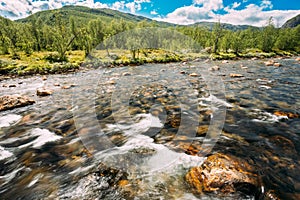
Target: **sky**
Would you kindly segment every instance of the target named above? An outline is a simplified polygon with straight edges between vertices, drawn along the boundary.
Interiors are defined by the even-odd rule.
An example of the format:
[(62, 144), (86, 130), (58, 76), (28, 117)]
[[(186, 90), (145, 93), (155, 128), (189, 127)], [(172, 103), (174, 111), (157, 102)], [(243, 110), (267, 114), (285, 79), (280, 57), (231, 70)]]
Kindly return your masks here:
[(300, 14), (300, 0), (0, 0), (0, 15), (9, 18), (13, 20), (26, 17), (31, 14), (43, 10), (55, 9), (60, 8), (65, 5), (79, 5), (94, 8), (109, 8), (138, 15), (141, 15), (155, 20), (168, 22), (178, 24), (191, 24), (203, 21), (229, 23), (237, 25), (251, 25), (260, 27), (265, 25), (270, 17), (272, 17), (275, 25), (279, 27), (289, 19), (299, 14)]

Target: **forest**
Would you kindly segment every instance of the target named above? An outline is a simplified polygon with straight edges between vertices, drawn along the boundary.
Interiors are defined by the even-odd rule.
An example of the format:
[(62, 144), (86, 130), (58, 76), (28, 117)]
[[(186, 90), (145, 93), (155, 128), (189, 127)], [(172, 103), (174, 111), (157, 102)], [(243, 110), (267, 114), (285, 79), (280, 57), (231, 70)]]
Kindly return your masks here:
[[(90, 16), (86, 16), (88, 12), (80, 12), (81, 16), (77, 17), (73, 12), (81, 11), (88, 8), (63, 8), (38, 14), (32, 15), (25, 20), (13, 21), (1, 17), (0, 22), (0, 73), (5, 74), (10, 73), (14, 74), (47, 72), (55, 72), (64, 68), (77, 68), (91, 51), (106, 40), (106, 39), (125, 31), (148, 27), (157, 28), (163, 28), (169, 31), (178, 32), (185, 35), (198, 45), (192, 45), (189, 51), (198, 53), (198, 56), (207, 55), (215, 59), (233, 59), (239, 57), (252, 57), (258, 54), (268, 56), (300, 53), (300, 25), (294, 28), (276, 28), (271, 17), (263, 28), (250, 27), (242, 30), (231, 30), (224, 28), (223, 24), (219, 22), (215, 23), (212, 28), (199, 26), (195, 25), (191, 26), (185, 26), (162, 23), (150, 20), (146, 18), (142, 19), (137, 18), (129, 19), (123, 16), (107, 18), (97, 14)], [(123, 64), (151, 62), (163, 62), (176, 61), (184, 59), (180, 53), (170, 56), (164, 52), (164, 58), (155, 60), (142, 58), (139, 53), (142, 52), (144, 57), (148, 57), (149, 49), (146, 51), (142, 47), (134, 45), (137, 41), (127, 39), (125, 42), (118, 42), (124, 46), (118, 46), (118, 44), (110, 44), (110, 48), (128, 49), (130, 53), (125, 63), (123, 62), (120, 56), (117, 56), (115, 64)], [(172, 42), (170, 49), (174, 49), (182, 48), (179, 44)], [(27, 58), (34, 57), (39, 61), (31, 65)], [(147, 37), (143, 37), (143, 41), (138, 41), (141, 43), (151, 40)], [(161, 39), (160, 43), (164, 43), (164, 37), (160, 37)], [(154, 34), (163, 34), (161, 30)], [(105, 52), (109, 55), (108, 46)], [(58, 65), (54, 63), (63, 63)], [(162, 50), (157, 53), (161, 54)]]

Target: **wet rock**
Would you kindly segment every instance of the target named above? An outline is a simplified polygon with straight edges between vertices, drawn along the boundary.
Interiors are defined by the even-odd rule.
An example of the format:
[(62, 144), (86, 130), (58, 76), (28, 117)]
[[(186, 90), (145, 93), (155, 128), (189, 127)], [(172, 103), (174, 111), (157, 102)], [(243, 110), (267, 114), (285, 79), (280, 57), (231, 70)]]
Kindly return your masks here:
[(205, 135), (208, 131), (209, 126), (207, 125), (203, 125), (205, 126), (199, 126), (197, 129), (197, 136), (201, 136)]
[(231, 78), (238, 78), (245, 77), (241, 74), (238, 74), (232, 73), (230, 75)]
[(46, 75), (45, 77), (44, 75), (42, 78), (43, 81), (46, 81), (47, 79)]
[(4, 96), (0, 97), (0, 111), (8, 110), (19, 107), (23, 107), (29, 105), (31, 105), (35, 103), (36, 102), (28, 97), (24, 96), (14, 95), (16, 96)]
[(60, 87), (63, 89), (68, 89), (72, 88), (76, 86), (75, 84), (70, 84), (72, 85), (67, 85)]
[(224, 60), (223, 59), (222, 64), (226, 64), (230, 62), (228, 60)]
[(241, 192), (248, 195), (254, 195), (258, 192), (259, 182), (258, 177), (253, 167), (252, 167), (245, 161), (232, 156), (217, 153), (208, 157), (206, 161), (199, 167), (193, 167), (186, 175), (186, 180), (194, 189), (195, 193), (212, 192), (218, 192), (222, 194), (228, 194), (232, 193)]
[(125, 72), (121, 75), (124, 76), (131, 76), (131, 73), (127, 72)]
[(188, 76), (194, 77), (198, 77), (199, 75), (196, 73), (192, 73)]
[(14, 87), (18, 87), (14, 84), (10, 84), (8, 87), (10, 88)]
[(294, 155), (296, 152), (295, 146), (293, 142), (287, 138), (284, 137), (279, 135), (277, 135), (269, 138), (269, 142), (270, 142), (274, 145), (275, 145), (277, 149), (280, 149), (280, 151), (282, 154), (289, 155)]
[(180, 139), (184, 139), (182, 135), (181, 138), (177, 137), (175, 141), (174, 139), (170, 144), (167, 145), (172, 149), (177, 152), (184, 152), (186, 154), (194, 156), (199, 154), (203, 149), (202, 150), (201, 144), (196, 144), (192, 142), (187, 140), (187, 139), (180, 141)]
[(112, 85), (116, 84), (116, 81), (112, 80), (108, 81), (107, 83)]
[(293, 118), (299, 118), (299, 115), (294, 113), (286, 112), (279, 111), (275, 111), (274, 114), (274, 115), (283, 117), (287, 117), (292, 119)]
[(274, 60), (270, 60), (265, 62), (265, 66), (273, 66), (275, 62)]
[(275, 67), (280, 67), (282, 65), (280, 63), (276, 62), (273, 64)]
[(210, 71), (216, 71), (220, 70), (220, 67), (218, 66), (214, 66), (210, 68)]
[(240, 64), (241, 69), (248, 69), (248, 67), (243, 65), (242, 63), (241, 66)]
[(37, 93), (36, 91), (37, 96), (48, 96), (52, 94), (54, 92), (52, 90), (41, 88), (42, 89), (37, 89)]

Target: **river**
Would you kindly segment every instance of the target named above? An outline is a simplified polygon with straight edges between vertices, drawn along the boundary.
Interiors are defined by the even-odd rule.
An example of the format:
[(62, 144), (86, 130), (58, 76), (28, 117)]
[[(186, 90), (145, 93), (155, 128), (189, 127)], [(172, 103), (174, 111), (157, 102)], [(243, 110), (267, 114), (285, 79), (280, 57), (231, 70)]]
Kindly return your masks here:
[[(117, 68), (83, 70), (72, 74), (47, 75), (47, 81), (40, 76), (23, 77), (1, 80), (0, 85), (1, 95), (21, 94), (29, 96), (37, 102), (33, 105), (0, 112), (0, 199), (187, 199), (221, 199), (225, 198), (212, 194), (195, 194), (185, 181), (184, 176), (191, 167), (200, 165), (208, 155), (218, 152), (232, 155), (245, 160), (256, 168), (261, 179), (260, 191), (262, 200), (273, 197), (270, 193), (265, 195), (266, 191), (274, 191), (274, 199), (299, 199), (300, 195), (299, 157), (300, 143), (300, 64), (294, 58), (274, 59), (281, 63), (281, 67), (265, 66), (264, 60), (245, 60), (224, 62), (218, 61), (200, 61), (188, 63), (150, 64), (136, 67), (132, 66)], [(43, 87), (53, 90), (53, 95), (42, 97), (36, 96), (36, 90)], [(230, 199), (254, 199), (254, 196), (235, 195), (226, 197)], [(206, 139), (212, 142), (207, 150), (204, 144)], [(11, 85), (17, 87), (1, 87)], [(210, 68), (216, 65), (220, 68)]]

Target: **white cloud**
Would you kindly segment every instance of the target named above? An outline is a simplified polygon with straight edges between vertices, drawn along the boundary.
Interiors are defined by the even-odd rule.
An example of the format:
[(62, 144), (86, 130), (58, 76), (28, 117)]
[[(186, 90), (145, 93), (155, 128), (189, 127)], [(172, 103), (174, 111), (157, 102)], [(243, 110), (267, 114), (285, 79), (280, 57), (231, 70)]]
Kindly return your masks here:
[(242, 3), (234, 2), (232, 6), (232, 9), (238, 8), (241, 4)]
[(125, 8), (125, 1), (119, 1), (121, 2), (116, 2), (112, 4), (111, 8), (115, 10), (121, 10)]
[(195, 0), (193, 1), (195, 5), (200, 5), (204, 8), (209, 10), (213, 10), (215, 11), (220, 9), (223, 8), (223, 0)]
[(213, 12), (208, 10), (203, 7), (198, 7), (191, 5), (193, 6), (187, 6), (176, 9), (175, 11), (169, 14), (164, 18), (154, 18), (157, 20), (164, 21), (172, 23), (181, 24), (190, 24), (194, 23), (198, 21), (207, 20), (215, 18), (216, 16)]
[(246, 6), (246, 8), (241, 10), (229, 9), (225, 10), (229, 13), (221, 16), (221, 21), (224, 22), (238, 25), (243, 24), (257, 26), (261, 27), (262, 26), (266, 25), (267, 22), (270, 17), (273, 17), (276, 26), (280, 27), (281, 25), (289, 19), (300, 13), (300, 11), (298, 10), (274, 10), (264, 11), (265, 8), (268, 8), (273, 5), (263, 3), (259, 6), (254, 4), (250, 4)]
[(267, 8), (272, 9), (273, 7), (273, 5), (271, 1), (269, 0), (262, 0), (261, 5), (262, 8), (265, 9), (269, 9)]
[(136, 7), (137, 9), (136, 5), (139, 5), (134, 3), (136, 2), (129, 2), (131, 3), (127, 3), (125, 4), (126, 8), (128, 8), (129, 9), (131, 13), (135, 13), (136, 11)]
[(158, 13), (154, 10), (153, 10), (149, 13), (152, 15), (157, 15)]
[[(215, 22), (219, 20), (224, 23), (228, 23), (238, 25), (251, 25), (260, 27), (265, 25), (270, 17), (273, 17), (275, 25), (276, 26), (280, 27), (284, 22), (300, 13), (300, 10), (270, 10), (273, 6), (270, 0), (263, 0), (260, 5), (251, 4), (247, 5), (244, 9), (238, 10), (234, 9), (240, 6), (240, 3), (236, 2), (229, 6), (222, 9), (228, 13), (221, 15), (216, 15), (213, 9), (218, 7), (209, 7), (212, 9), (206, 9), (210, 6), (205, 7), (206, 0), (194, 0), (195, 5), (183, 7), (177, 9), (171, 13), (164, 17), (158, 17), (154, 19), (178, 24), (190, 24), (203, 21)], [(202, 5), (201, 7), (195, 6), (197, 5)]]
[(94, 2), (94, 0), (39, 0), (35, 1), (31, 0), (2, 0), (0, 3), (0, 15), (12, 19), (17, 19), (27, 17), (29, 14), (39, 12), (37, 11), (56, 9), (60, 8), (66, 5), (77, 5), (84, 6), (92, 8), (109, 8), (117, 10), (127, 10), (132, 13), (136, 13), (136, 11), (140, 11), (142, 8), (142, 4), (151, 3), (151, 0), (134, 0), (131, 2), (125, 3), (125, 1), (117, 1), (117, 0), (113, 3), (109, 4), (98, 2)]

